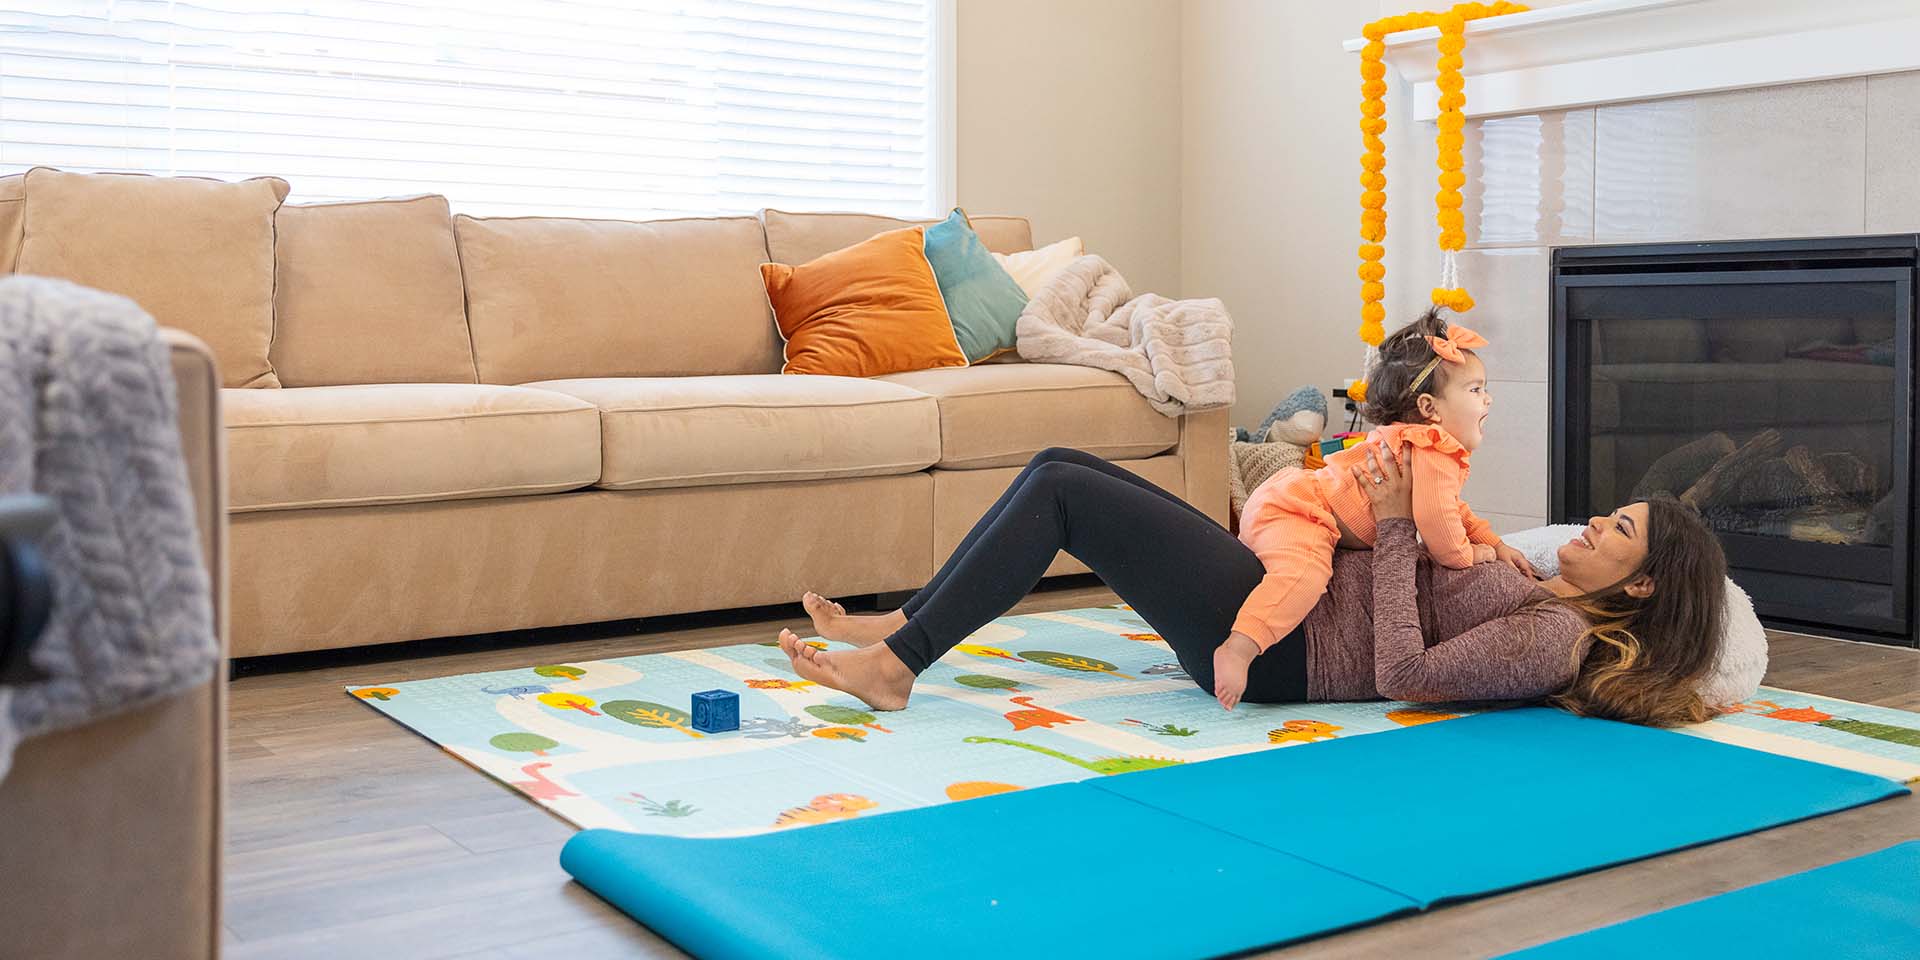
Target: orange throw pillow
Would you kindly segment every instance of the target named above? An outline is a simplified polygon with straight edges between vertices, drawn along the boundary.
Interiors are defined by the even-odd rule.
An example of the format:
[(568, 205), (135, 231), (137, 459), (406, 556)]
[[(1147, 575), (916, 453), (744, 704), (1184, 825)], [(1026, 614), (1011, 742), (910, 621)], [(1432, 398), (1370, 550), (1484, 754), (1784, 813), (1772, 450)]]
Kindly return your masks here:
[(760, 265), (763, 279), (780, 334), (786, 339), (783, 373), (867, 377), (932, 368), (967, 366), (967, 360), (957, 341), (936, 278), (923, 250), (924, 229), (915, 227), (889, 231), (798, 266), (770, 263)]

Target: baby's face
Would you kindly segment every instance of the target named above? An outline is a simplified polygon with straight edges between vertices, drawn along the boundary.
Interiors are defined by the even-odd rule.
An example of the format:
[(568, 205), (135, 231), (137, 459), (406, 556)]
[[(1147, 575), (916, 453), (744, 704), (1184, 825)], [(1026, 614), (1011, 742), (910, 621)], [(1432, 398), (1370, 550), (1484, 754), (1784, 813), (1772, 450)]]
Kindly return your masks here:
[(1490, 410), (1492, 396), (1488, 387), (1484, 365), (1478, 356), (1469, 353), (1463, 358), (1463, 363), (1448, 371), (1450, 375), (1445, 388), (1434, 399), (1435, 413), (1438, 424), (1470, 451), (1475, 450), (1481, 444), (1485, 420)]

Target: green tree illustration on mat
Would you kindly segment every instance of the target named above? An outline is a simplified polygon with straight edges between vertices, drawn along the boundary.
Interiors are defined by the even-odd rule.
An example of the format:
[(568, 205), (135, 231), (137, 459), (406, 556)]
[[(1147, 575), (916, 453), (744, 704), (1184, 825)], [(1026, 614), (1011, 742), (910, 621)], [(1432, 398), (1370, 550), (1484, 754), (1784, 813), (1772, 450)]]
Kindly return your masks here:
[(955, 682), (970, 687), (982, 689), (998, 689), (1016, 692), (1022, 692), (1017, 681), (1011, 679), (988, 675), (966, 674), (955, 677)]
[(1171, 724), (1159, 724), (1128, 718), (1121, 722), (1142, 727), (1158, 735), (1173, 737), (1186, 737), (1195, 735), (1198, 731), (1191, 728), (1186, 728)]
[(559, 746), (557, 741), (534, 733), (518, 732), (497, 734), (488, 742), (497, 749), (515, 752), (530, 752), (537, 756), (546, 756), (546, 751)]
[(997, 743), (1020, 748), (1050, 756), (1103, 775), (1112, 775), (1178, 765), (1185, 761), (1155, 757), (1121, 756), (1086, 760), (1044, 747), (1028, 743), (1000, 738), (974, 736), (965, 738), (964, 743)]
[(702, 738), (703, 734), (690, 728), (691, 716), (687, 713), (659, 703), (631, 700), (616, 700), (600, 703), (600, 709), (608, 715), (637, 726), (660, 729), (673, 729), (694, 738)]
[(888, 729), (877, 724), (877, 718), (874, 714), (857, 709), (833, 705), (813, 705), (805, 708), (806, 712), (819, 719), (831, 724), (864, 726), (885, 733), (892, 733)]
[(1136, 679), (1128, 675), (1119, 673), (1115, 664), (1094, 658), (1052, 651), (1037, 650), (1035, 651), (1020, 651), (1019, 656), (1029, 661), (1071, 671), (1103, 673), (1126, 679)]
[(534, 672), (540, 676), (571, 681), (576, 680), (585, 675), (587, 671), (580, 667), (569, 665), (542, 665), (534, 667)]
[(697, 813), (699, 809), (679, 800), (657, 801), (636, 792), (630, 792), (629, 796), (622, 799), (640, 806), (647, 815), (675, 818), (684, 817)]

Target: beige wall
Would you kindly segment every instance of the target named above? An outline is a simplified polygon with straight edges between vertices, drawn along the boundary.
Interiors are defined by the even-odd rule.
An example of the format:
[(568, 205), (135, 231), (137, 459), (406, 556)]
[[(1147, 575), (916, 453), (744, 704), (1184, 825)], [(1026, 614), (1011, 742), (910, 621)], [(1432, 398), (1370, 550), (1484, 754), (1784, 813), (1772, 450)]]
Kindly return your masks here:
[[(1182, 6), (1183, 175), (1181, 217), (1182, 294), (1223, 297), (1236, 318), (1235, 356), (1239, 398), (1232, 421), (1251, 428), (1283, 397), (1305, 383), (1330, 389), (1357, 375), (1364, 347), (1359, 340), (1358, 220), (1359, 82), (1357, 57), (1341, 48), (1373, 17), (1446, 6), (1425, 0), (1393, 0), (1311, 3), (1301, 0), (1189, 0)], [(1439, 260), (1433, 250), (1431, 124), (1417, 130), (1403, 123), (1389, 129), (1388, 329), (1411, 318), (1425, 304)], [(1407, 96), (1404, 86), (1389, 91), (1390, 101)], [(1535, 0), (1536, 8), (1570, 0)]]
[(1045, 242), (1077, 234), (1120, 269), (1136, 291), (1178, 296), (1196, 289), (1183, 286), (1181, 263), (1181, 3), (1171, 0), (956, 0), (958, 26), (956, 61), (957, 194), (961, 205), (974, 212), (1016, 212), (1032, 217), (1036, 241)]
[(1302, 384), (1330, 389), (1357, 375), (1363, 347), (1354, 332), (1359, 322), (1358, 277), (1358, 66), (1340, 44), (1359, 33), (1371, 4), (1325, 4), (1263, 0), (1190, 0), (1183, 7), (1181, 55), (1184, 96), (1181, 256), (1184, 294), (1220, 296), (1236, 317), (1235, 361), (1239, 400), (1232, 419), (1236, 425), (1255, 426), (1280, 398)]

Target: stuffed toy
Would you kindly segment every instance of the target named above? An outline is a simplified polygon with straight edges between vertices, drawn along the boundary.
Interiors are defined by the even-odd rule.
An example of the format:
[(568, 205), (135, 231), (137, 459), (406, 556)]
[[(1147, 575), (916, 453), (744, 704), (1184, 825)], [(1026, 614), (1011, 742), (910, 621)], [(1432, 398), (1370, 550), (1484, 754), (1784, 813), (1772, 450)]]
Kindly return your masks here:
[(1230, 435), (1229, 469), (1231, 512), (1236, 530), (1238, 518), (1250, 493), (1266, 480), (1282, 469), (1293, 467), (1316, 468), (1321, 465), (1316, 447), (1326, 427), (1328, 414), (1327, 399), (1317, 387), (1303, 386), (1284, 399), (1253, 432), (1235, 428)]
[(1284, 442), (1304, 446), (1320, 440), (1327, 426), (1328, 408), (1326, 397), (1316, 386), (1302, 386), (1280, 402), (1248, 439), (1254, 442)]

